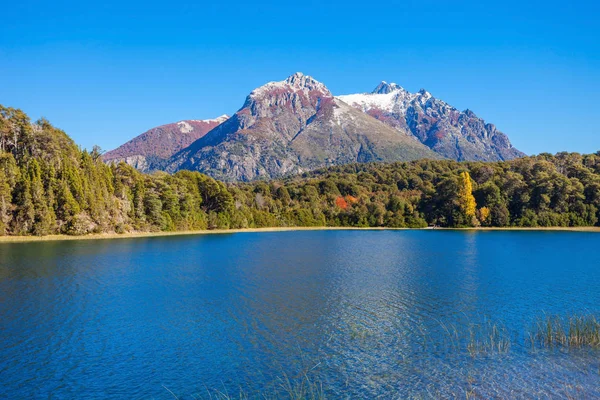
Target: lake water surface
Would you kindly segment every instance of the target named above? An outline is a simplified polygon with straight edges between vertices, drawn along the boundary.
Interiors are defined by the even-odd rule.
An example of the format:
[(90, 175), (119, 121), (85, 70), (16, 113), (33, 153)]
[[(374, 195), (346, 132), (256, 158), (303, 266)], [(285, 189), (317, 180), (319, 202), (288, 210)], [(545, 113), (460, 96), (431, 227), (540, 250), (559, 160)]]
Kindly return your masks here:
[[(579, 232), (359, 231), (299, 231), (103, 240), (0, 244), (0, 398), (162, 399), (215, 398), (219, 392), (238, 398), (241, 389), (250, 398), (266, 393), (281, 397), (286, 390), (304, 385), (321, 388), (329, 398), (427, 398), (479, 396), (483, 398), (600, 397), (600, 351), (589, 349), (533, 348), (529, 339), (536, 321), (545, 315), (594, 314), (600, 312), (600, 234)], [(494, 325), (508, 348), (490, 349), (484, 343)]]

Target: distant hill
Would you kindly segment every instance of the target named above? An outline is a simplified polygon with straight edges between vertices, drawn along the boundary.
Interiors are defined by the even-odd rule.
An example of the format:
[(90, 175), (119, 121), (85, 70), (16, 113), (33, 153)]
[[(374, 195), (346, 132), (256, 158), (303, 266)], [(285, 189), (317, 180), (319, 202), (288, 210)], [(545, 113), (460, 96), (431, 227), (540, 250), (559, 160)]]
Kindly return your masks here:
[(153, 165), (167, 159), (180, 150), (188, 146), (196, 140), (202, 137), (211, 130), (228, 119), (227, 114), (214, 119), (202, 120), (187, 120), (155, 127), (145, 132), (114, 150), (110, 151), (103, 155), (103, 161), (111, 163), (123, 161), (142, 171), (147, 171), (153, 169)]

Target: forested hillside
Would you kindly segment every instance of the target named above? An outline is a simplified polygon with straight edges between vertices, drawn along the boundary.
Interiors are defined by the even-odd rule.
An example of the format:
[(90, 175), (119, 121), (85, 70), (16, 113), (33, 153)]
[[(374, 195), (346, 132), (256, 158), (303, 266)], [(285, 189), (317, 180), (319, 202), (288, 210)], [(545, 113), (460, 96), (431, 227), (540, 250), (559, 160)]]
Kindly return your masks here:
[(165, 173), (143, 174), (123, 163), (110, 166), (103, 163), (98, 148), (90, 152), (81, 149), (63, 132), (44, 119), (32, 123), (23, 111), (0, 106), (0, 235), (84, 234), (105, 232), (160, 231), (281, 226), (355, 226), (422, 227), (432, 224), (444, 226), (598, 226), (600, 202), (600, 153), (589, 155), (561, 153), (555, 156), (547, 154), (504, 162), (485, 163), (430, 160), (385, 164), (355, 164), (330, 168), (283, 180), (237, 184), (224, 184), (197, 172), (181, 171), (171, 175)]

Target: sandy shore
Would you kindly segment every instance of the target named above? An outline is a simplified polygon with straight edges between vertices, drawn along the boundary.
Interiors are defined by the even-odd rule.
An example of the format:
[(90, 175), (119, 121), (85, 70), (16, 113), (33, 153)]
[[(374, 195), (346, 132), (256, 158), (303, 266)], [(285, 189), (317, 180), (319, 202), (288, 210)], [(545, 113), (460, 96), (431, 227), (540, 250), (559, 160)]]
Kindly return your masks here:
[[(80, 236), (58, 235), (36, 236), (0, 236), (0, 243), (25, 242), (51, 241), (74, 240), (100, 240), (155, 237), (171, 236), (194, 235), (233, 234), (238, 233), (261, 232), (305, 231), (330, 230), (413, 230), (410, 228), (391, 228), (371, 227), (367, 228), (349, 227), (274, 227), (270, 228), (259, 228), (216, 230), (183, 231), (171, 232), (133, 232), (120, 234), (114, 233), (93, 234)], [(600, 232), (600, 227), (557, 227), (535, 228), (504, 228), (485, 227), (481, 228), (421, 228), (417, 230), (452, 230), (475, 231), (562, 231), (585, 232)]]

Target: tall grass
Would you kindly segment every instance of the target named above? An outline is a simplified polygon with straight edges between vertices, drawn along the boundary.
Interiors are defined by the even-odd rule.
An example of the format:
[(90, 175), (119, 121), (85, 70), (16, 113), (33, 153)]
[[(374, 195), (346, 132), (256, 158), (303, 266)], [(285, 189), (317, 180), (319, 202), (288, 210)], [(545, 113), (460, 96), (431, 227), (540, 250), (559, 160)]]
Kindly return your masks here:
[(467, 345), (467, 350), (471, 356), (493, 353), (503, 354), (508, 352), (511, 345), (511, 341), (507, 329), (503, 326), (488, 320), (483, 322), (482, 324), (470, 324), (469, 329), (469, 339)]
[(201, 397), (194, 396), (197, 399), (220, 400), (247, 400), (251, 399), (274, 400), (325, 400), (326, 398), (322, 383), (309, 378), (306, 374), (298, 379), (293, 379), (284, 373), (282, 376), (277, 378), (277, 384), (270, 389), (267, 389), (258, 393), (254, 393), (241, 387), (234, 395), (226, 391), (216, 390), (208, 390), (207, 396)]
[(575, 315), (570, 317), (547, 316), (539, 319), (535, 325), (533, 331), (530, 335), (530, 339), (533, 347), (537, 346), (549, 348), (555, 347), (578, 348), (600, 348), (600, 321), (593, 315)]
[[(439, 334), (431, 336), (421, 329), (423, 340), (423, 351), (441, 351), (474, 357), (487, 357), (508, 354), (516, 343), (518, 347), (523, 344), (523, 336), (516, 331), (510, 332), (503, 324), (486, 318), (479, 322), (474, 323), (467, 320), (459, 325), (439, 323)], [(576, 348), (600, 350), (600, 319), (593, 315), (576, 314), (565, 316), (555, 316), (543, 315), (535, 321), (529, 335), (532, 348)], [(195, 399), (224, 400), (272, 399), (299, 400), (319, 400), (326, 399), (327, 393), (317, 374), (311, 372), (315, 367), (298, 372), (291, 377), (283, 372), (267, 385), (260, 388), (251, 385), (240, 387), (232, 392), (225, 390), (207, 389), (204, 396), (194, 396)], [(367, 329), (357, 324), (351, 324), (349, 335), (351, 339), (367, 340), (370, 335)], [(477, 387), (469, 380), (469, 386), (464, 393), (467, 399), (478, 398)], [(565, 387), (564, 396), (568, 398), (578, 398), (580, 391), (579, 387)], [(165, 387), (176, 400), (176, 395)]]
[[(485, 319), (484, 321), (476, 323), (466, 322), (459, 326), (452, 324), (446, 325), (440, 321), (438, 321), (442, 329), (444, 346), (453, 352), (461, 352), (465, 351), (473, 357), (481, 355), (496, 354), (504, 354), (508, 352), (511, 346), (511, 341), (509, 332), (504, 325)], [(425, 339), (423, 343), (428, 343)]]
[[(538, 318), (533, 325), (533, 329), (526, 335), (532, 348), (586, 348), (600, 350), (600, 319), (593, 314), (575, 314), (561, 317), (546, 315)], [(468, 353), (472, 356), (495, 354), (504, 354), (509, 352), (513, 343), (513, 339), (504, 325), (490, 320), (485, 320), (479, 323), (466, 323), (460, 326), (440, 324), (444, 333), (444, 343), (453, 351), (464, 351), (465, 347)]]

